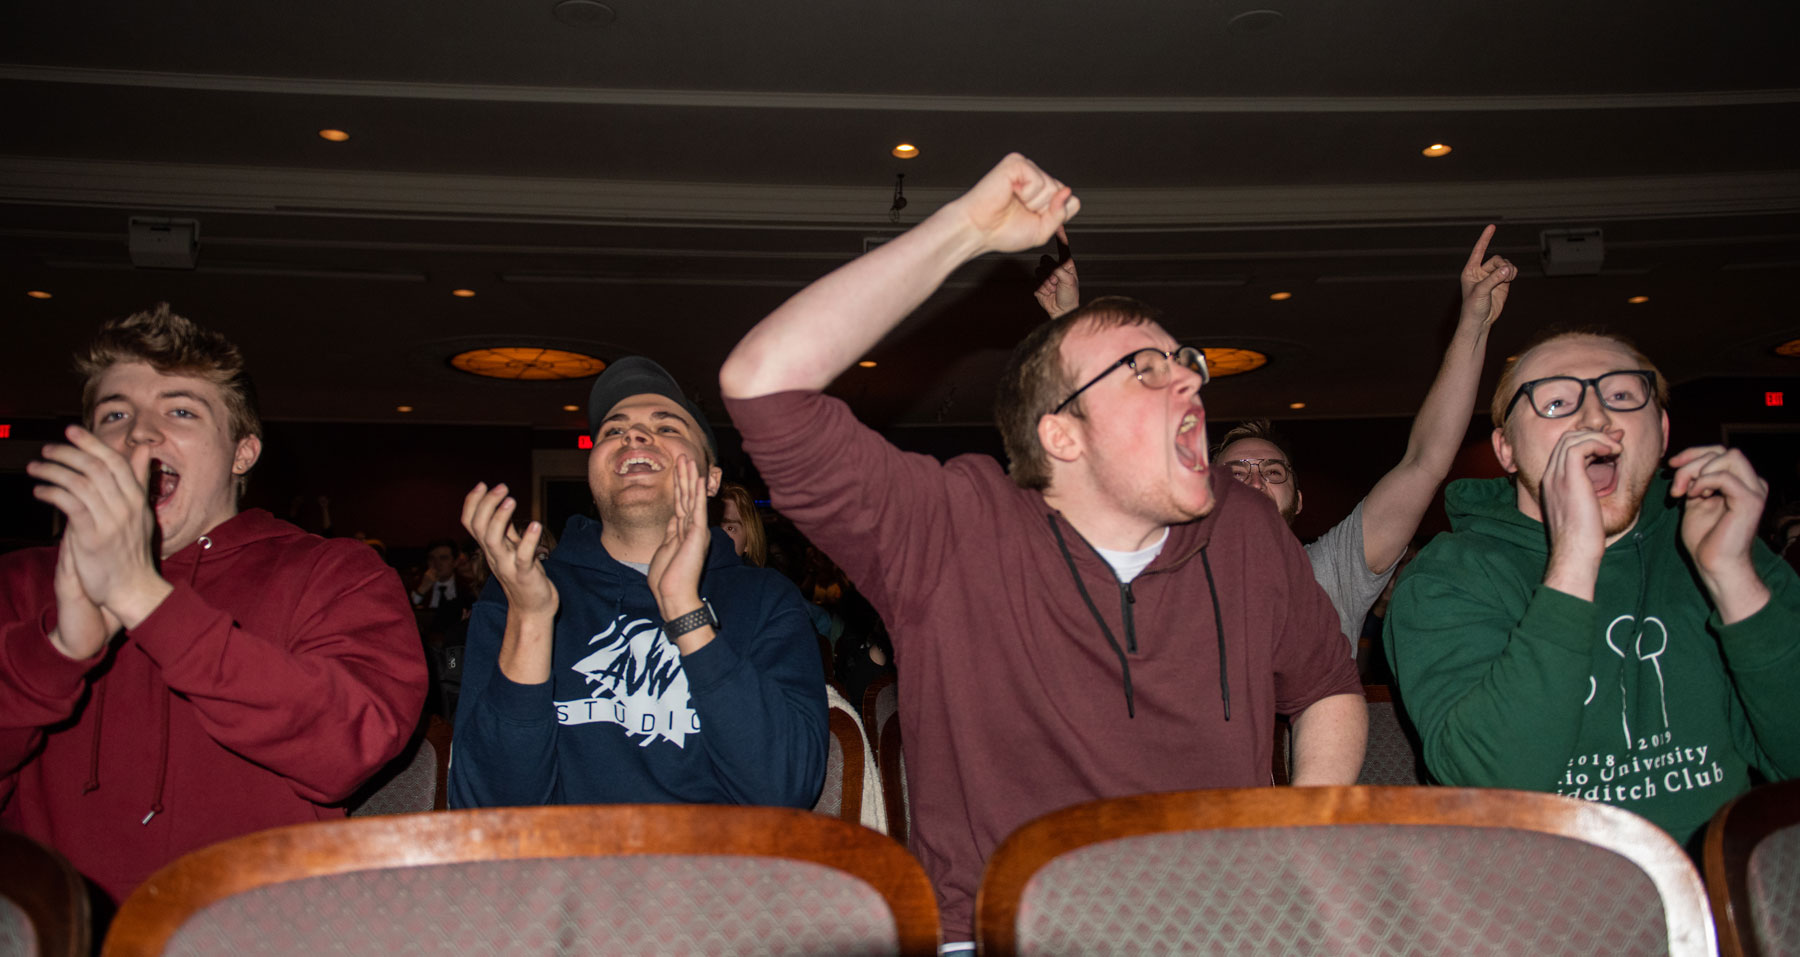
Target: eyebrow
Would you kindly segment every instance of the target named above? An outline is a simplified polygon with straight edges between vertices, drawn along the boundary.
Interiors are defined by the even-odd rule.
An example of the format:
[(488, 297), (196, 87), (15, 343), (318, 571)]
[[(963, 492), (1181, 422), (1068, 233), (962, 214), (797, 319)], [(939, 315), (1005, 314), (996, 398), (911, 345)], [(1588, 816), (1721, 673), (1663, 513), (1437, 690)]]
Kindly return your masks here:
[[(678, 414), (663, 410), (654, 410), (649, 415), (650, 420), (657, 420), (672, 419), (685, 426), (689, 424), (687, 420)], [(629, 419), (628, 413), (619, 412), (608, 416), (602, 420), (602, 424)]]
[[(210, 411), (212, 407), (212, 403), (202, 395), (190, 390), (169, 390), (158, 394), (156, 398), (160, 400), (173, 399), (187, 399), (196, 402)], [(95, 402), (95, 407), (113, 402), (128, 402), (127, 397), (121, 393), (114, 393), (98, 398)]]

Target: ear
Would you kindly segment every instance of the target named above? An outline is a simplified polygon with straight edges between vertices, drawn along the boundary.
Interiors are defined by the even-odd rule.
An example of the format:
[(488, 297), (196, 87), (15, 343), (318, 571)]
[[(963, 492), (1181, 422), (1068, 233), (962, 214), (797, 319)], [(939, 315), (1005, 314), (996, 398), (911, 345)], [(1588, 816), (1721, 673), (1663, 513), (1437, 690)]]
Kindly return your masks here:
[(706, 481), (706, 496), (710, 498), (717, 495), (722, 481), (722, 469), (717, 466), (711, 466), (708, 470)]
[[(1298, 516), (1301, 512), (1303, 508), (1303, 493), (1296, 488), (1295, 495), (1294, 516)], [(1290, 481), (1292, 480), (1290, 475)]]
[(1083, 443), (1079, 425), (1070, 417), (1059, 414), (1046, 414), (1037, 421), (1037, 433), (1040, 445), (1051, 458), (1063, 462), (1074, 462), (1082, 455)]
[(1662, 446), (1658, 456), (1659, 460), (1666, 453), (1669, 446), (1669, 433), (1670, 429), (1669, 420), (1666, 410), (1660, 412), (1661, 423)]
[(1517, 466), (1513, 450), (1505, 436), (1503, 428), (1497, 427), (1492, 431), (1491, 442), (1497, 459), (1503, 470), (1509, 474), (1517, 474)]
[(260, 439), (253, 435), (239, 440), (233, 457), (232, 474), (240, 476), (246, 474), (260, 458), (261, 446)]

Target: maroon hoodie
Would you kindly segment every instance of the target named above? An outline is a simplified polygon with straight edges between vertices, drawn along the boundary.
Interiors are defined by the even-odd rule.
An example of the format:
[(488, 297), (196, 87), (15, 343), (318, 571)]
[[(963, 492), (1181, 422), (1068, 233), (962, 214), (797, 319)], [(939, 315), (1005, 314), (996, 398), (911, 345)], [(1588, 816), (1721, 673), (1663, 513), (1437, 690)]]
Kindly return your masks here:
[(54, 847), (117, 900), (162, 866), (190, 850), (267, 827), (344, 816), (338, 803), (400, 750), (416, 724), (425, 692), (426, 670), (410, 607), (396, 574), (359, 541), (320, 539), (259, 510), (240, 513), (160, 564), (174, 591), (154, 612), (95, 661), (68, 660), (47, 641), (57, 617), (52, 585), (56, 549), (36, 549), (0, 556), (0, 824)]
[(1328, 695), (1362, 693), (1332, 607), (1314, 579), (1305, 554), (1268, 499), (1214, 470), (1215, 509), (1204, 519), (1171, 528), (1162, 552), (1128, 587), (1038, 492), (1017, 488), (991, 457), (961, 456), (943, 464), (930, 457), (900, 452), (855, 420), (843, 402), (815, 393), (792, 392), (727, 403), (747, 450), (772, 490), (773, 504), (837, 562), (880, 612), (893, 635), (913, 827), (911, 845), (936, 884), (946, 940), (971, 940), (974, 900), (986, 857), (1012, 830), (1042, 814), (1090, 799), (1170, 790), (1269, 785), (1275, 715), (1296, 713)]

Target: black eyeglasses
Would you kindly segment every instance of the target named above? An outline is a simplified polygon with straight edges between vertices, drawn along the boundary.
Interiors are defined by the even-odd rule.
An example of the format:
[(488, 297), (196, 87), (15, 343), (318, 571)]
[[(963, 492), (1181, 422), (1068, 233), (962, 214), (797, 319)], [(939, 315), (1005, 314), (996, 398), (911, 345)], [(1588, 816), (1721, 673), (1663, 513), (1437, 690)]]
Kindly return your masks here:
[(1084, 392), (1104, 379), (1122, 365), (1131, 368), (1136, 378), (1149, 389), (1160, 389), (1172, 384), (1175, 368), (1179, 366), (1197, 374), (1203, 386), (1211, 380), (1203, 351), (1193, 347), (1183, 347), (1172, 353), (1154, 348), (1139, 349), (1122, 357), (1072, 393), (1052, 410), (1052, 414), (1058, 414)]
[(1657, 373), (1650, 370), (1620, 370), (1589, 379), (1566, 376), (1547, 377), (1522, 383), (1508, 404), (1501, 418), (1504, 423), (1521, 398), (1529, 398), (1531, 407), (1540, 417), (1554, 419), (1574, 415), (1582, 406), (1587, 389), (1591, 386), (1605, 408), (1612, 411), (1627, 412), (1642, 409), (1648, 404), (1654, 393)]

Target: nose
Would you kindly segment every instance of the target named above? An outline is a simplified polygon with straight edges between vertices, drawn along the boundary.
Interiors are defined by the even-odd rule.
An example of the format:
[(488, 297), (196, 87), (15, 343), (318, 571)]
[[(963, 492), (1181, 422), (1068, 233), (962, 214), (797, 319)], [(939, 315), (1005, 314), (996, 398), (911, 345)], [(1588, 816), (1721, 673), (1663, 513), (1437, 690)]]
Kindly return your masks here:
[(154, 417), (141, 415), (132, 416), (132, 424), (128, 437), (129, 443), (134, 446), (139, 445), (155, 445), (160, 443), (161, 437), (160, 429), (156, 425)]
[(1259, 490), (1265, 490), (1266, 484), (1259, 467), (1251, 466), (1246, 472), (1242, 480), (1247, 486)]
[(1575, 417), (1575, 424), (1582, 429), (1602, 432), (1611, 420), (1611, 413), (1600, 396), (1597, 383), (1586, 383), (1583, 388), (1591, 390), (1592, 395), (1583, 402)]

